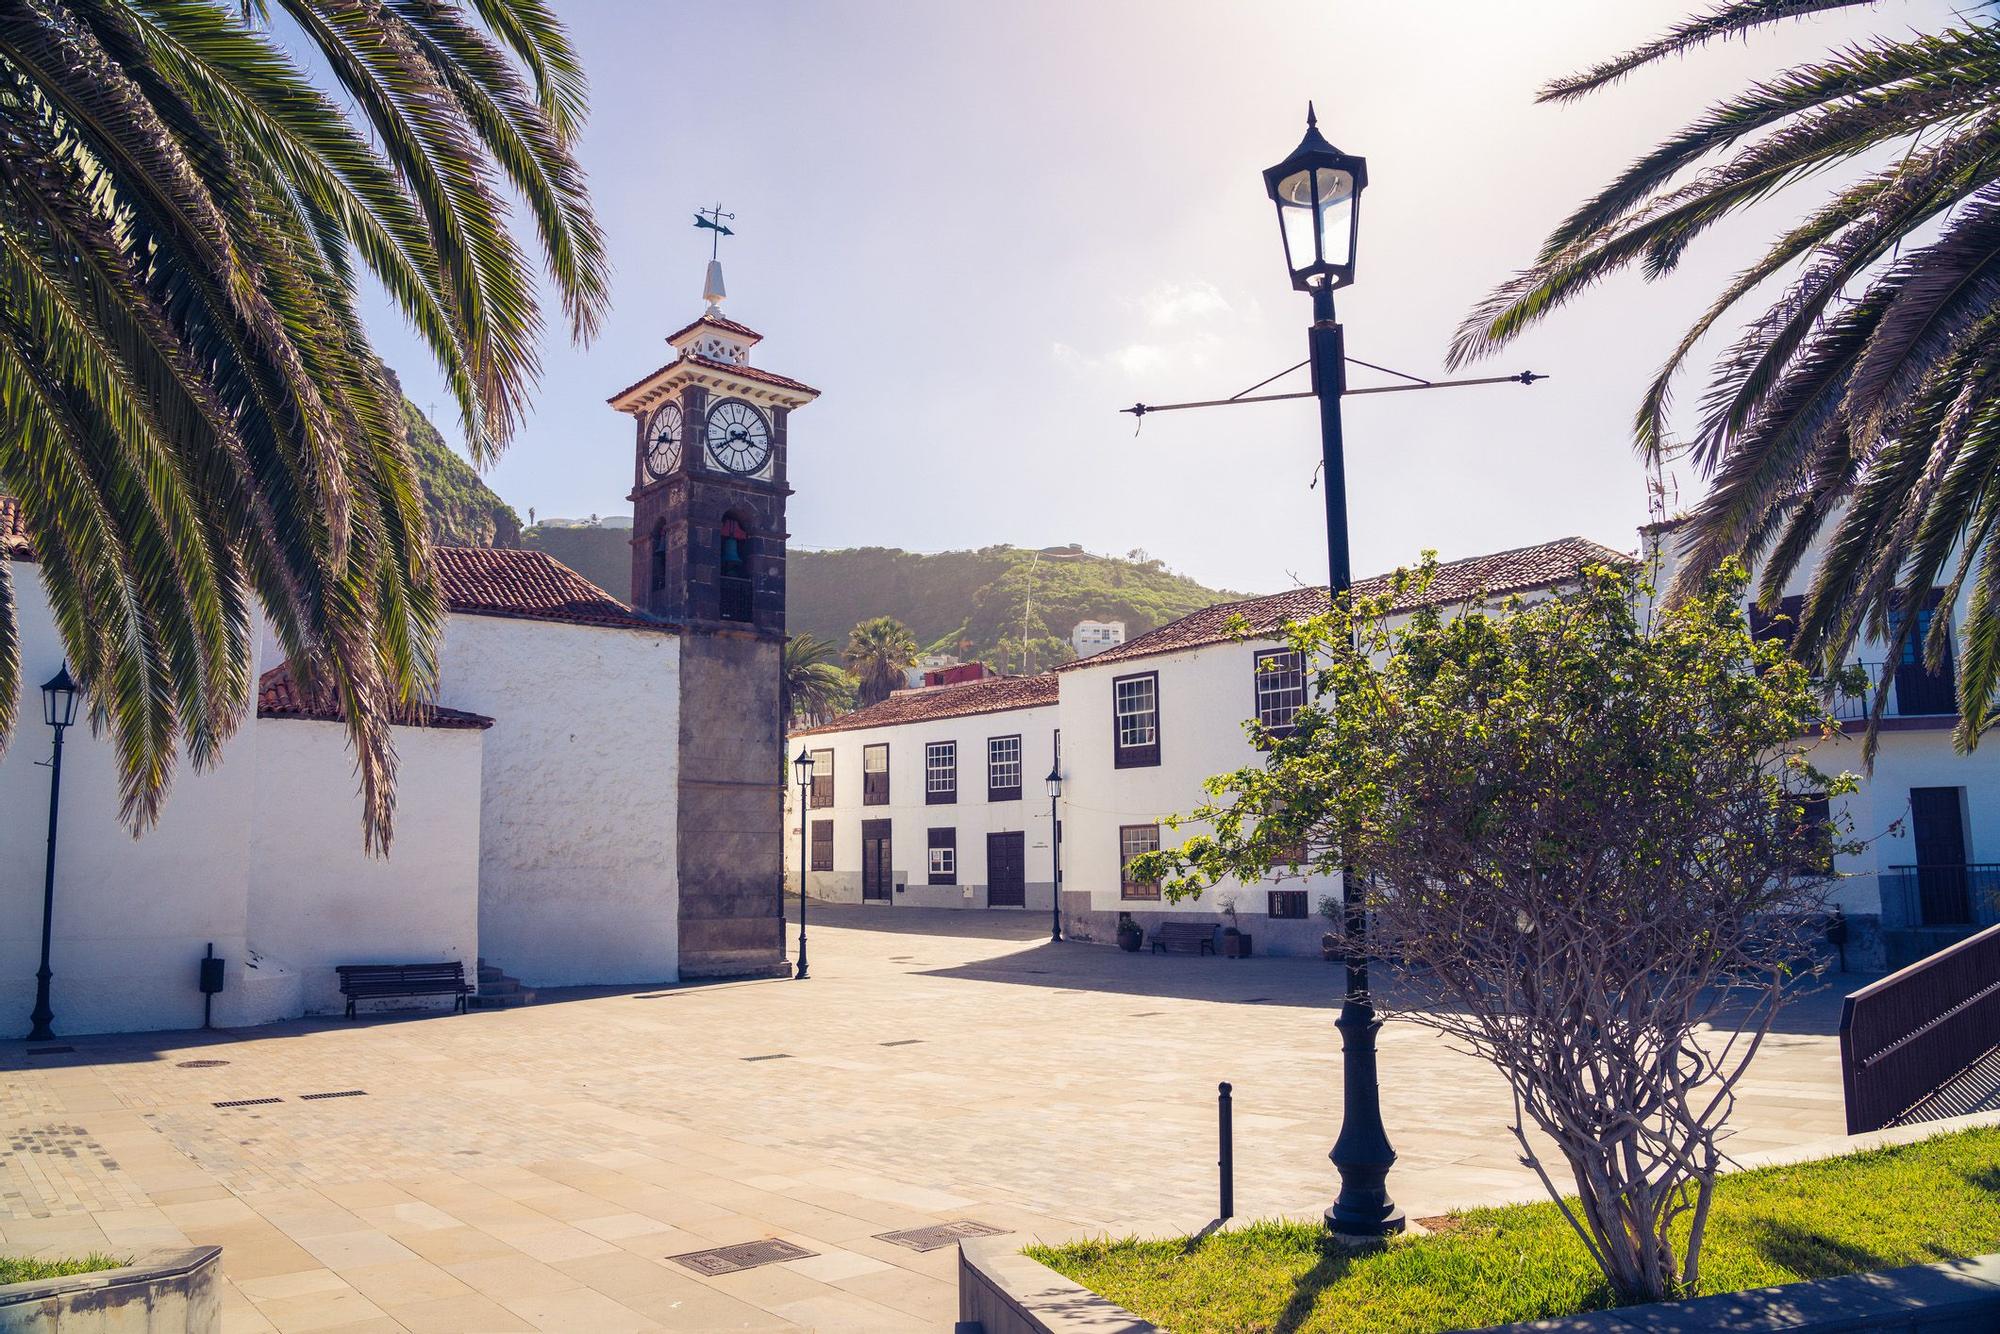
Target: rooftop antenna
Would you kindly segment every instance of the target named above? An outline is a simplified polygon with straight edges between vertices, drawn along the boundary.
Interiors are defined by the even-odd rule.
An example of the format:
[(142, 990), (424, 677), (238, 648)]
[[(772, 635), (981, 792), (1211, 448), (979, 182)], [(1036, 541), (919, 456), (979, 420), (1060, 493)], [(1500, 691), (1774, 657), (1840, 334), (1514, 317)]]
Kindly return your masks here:
[(694, 225), (699, 229), (707, 229), (712, 231), (711, 259), (708, 263), (704, 285), (703, 297), (708, 303), (706, 315), (720, 316), (720, 304), (727, 296), (719, 258), (719, 242), (722, 237), (733, 235), (733, 230), (725, 224), (724, 220), (734, 221), (736, 215), (722, 210), (719, 202), (711, 208), (695, 210)]

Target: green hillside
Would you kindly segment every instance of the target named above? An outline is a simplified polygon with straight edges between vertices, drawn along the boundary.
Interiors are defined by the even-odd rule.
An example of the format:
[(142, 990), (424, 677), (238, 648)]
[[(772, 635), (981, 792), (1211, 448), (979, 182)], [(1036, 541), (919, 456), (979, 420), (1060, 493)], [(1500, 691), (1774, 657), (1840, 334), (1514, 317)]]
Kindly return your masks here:
[(419, 471), (419, 480), (430, 519), (433, 540), (444, 545), (492, 547), (517, 547), (521, 545), (520, 517), (483, 482), (474, 469), (448, 446), (438, 429), (407, 397), (403, 402), (404, 419)]
[[(809, 631), (835, 644), (845, 644), (849, 630), (860, 620), (887, 614), (905, 623), (925, 649), (986, 661), (1000, 670), (1022, 670), (1023, 613), (1033, 601), (1026, 627), (1028, 669), (1049, 667), (1070, 658), (1069, 633), (1078, 620), (1122, 620), (1133, 637), (1201, 607), (1243, 596), (1199, 585), (1135, 551), (1131, 560), (1091, 554), (1076, 548), (1028, 549), (995, 545), (978, 550), (925, 554), (880, 547), (790, 553), (788, 623), (793, 632)], [(629, 595), (631, 572), (630, 528), (522, 528), (518, 517), (447, 444), (423, 413), (405, 399), (404, 409), (435, 540), (452, 545), (523, 547), (545, 551), (620, 598)]]
[(1115, 558), (1060, 548), (1040, 551), (998, 545), (978, 550), (923, 554), (876, 547), (822, 552), (794, 551), (788, 576), (788, 627), (842, 643), (857, 620), (887, 614), (903, 621), (926, 648), (984, 661), (1008, 671), (1022, 670), (1023, 615), (1033, 601), (1026, 628), (1028, 669), (1048, 667), (1072, 657), (1068, 635), (1079, 619), (1123, 620), (1130, 638), (1202, 607), (1244, 595), (1209, 588), (1172, 572), (1157, 560)]

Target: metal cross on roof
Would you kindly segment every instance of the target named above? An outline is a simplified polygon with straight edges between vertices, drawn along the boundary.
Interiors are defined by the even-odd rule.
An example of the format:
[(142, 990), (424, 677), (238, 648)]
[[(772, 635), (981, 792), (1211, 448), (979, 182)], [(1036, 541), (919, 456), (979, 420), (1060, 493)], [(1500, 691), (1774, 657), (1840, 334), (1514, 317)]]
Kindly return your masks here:
[(715, 234), (712, 238), (712, 260), (719, 257), (719, 241), (722, 236), (733, 235), (733, 230), (723, 223), (723, 219), (734, 220), (735, 214), (722, 211), (719, 202), (714, 207), (695, 211), (695, 225), (698, 229), (703, 228), (712, 230)]

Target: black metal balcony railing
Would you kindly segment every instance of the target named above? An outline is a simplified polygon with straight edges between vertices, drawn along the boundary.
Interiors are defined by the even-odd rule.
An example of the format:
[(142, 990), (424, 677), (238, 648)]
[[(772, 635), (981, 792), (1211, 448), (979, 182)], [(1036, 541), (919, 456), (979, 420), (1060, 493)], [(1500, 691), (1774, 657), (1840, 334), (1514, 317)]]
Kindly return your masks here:
[(1952, 864), (1923, 866), (1892, 866), (1877, 876), (1882, 899), (1882, 925), (1887, 928), (1938, 926), (1984, 927), (2000, 924), (2000, 864)]
[(1888, 663), (1878, 661), (1848, 664), (1861, 669), (1867, 684), (1855, 693), (1835, 688), (1831, 712), (1841, 721), (1859, 721), (1868, 718), (1885, 669), (1892, 671), (1893, 679), (1885, 717), (1947, 717), (1957, 715), (1954, 674), (1950, 671), (1932, 673), (1920, 663)]

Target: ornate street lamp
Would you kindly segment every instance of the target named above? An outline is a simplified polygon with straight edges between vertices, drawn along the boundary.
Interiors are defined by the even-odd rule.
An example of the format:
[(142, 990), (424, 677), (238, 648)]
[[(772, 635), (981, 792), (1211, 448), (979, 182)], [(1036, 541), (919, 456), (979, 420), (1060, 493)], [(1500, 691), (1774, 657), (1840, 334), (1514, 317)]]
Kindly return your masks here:
[(809, 823), (808, 802), (814, 766), (812, 756), (802, 743), (801, 749), (793, 762), (799, 793), (798, 806), (801, 822), (799, 927), (798, 954), (794, 980), (804, 980), (808, 977), (807, 958), (806, 904), (809, 860), (808, 827)]
[(1053, 765), (1045, 781), (1051, 807), (1052, 904), (1051, 943), (1062, 942), (1060, 902), (1061, 885), (1060, 828), (1058, 813), (1058, 802), (1062, 792), (1062, 780), (1058, 767)]
[[(1330, 600), (1337, 600), (1352, 590), (1340, 401), (1345, 390), (1344, 334), (1334, 315), (1333, 291), (1354, 281), (1360, 196), (1367, 183), (1366, 161), (1340, 152), (1319, 133), (1310, 103), (1305, 136), (1290, 156), (1263, 173), (1267, 191), (1277, 210), (1294, 287), (1311, 293), (1314, 319), (1309, 331), (1310, 369), (1321, 418), (1324, 501), (1328, 542)], [(1376, 1053), (1379, 1025), (1368, 987), (1365, 910), (1353, 868), (1342, 874), (1346, 915), (1346, 992), (1337, 1027), (1343, 1037), (1343, 1123), (1330, 1157), (1341, 1176), (1340, 1194), (1324, 1216), (1328, 1229), (1345, 1236), (1380, 1237), (1403, 1231), (1406, 1220), (1386, 1191), (1386, 1177), (1396, 1158), (1381, 1118)]]
[(1360, 195), (1367, 183), (1366, 160), (1342, 153), (1318, 133), (1315, 114), (1309, 102), (1306, 136), (1286, 159), (1263, 173), (1267, 190), (1277, 209), (1282, 238), (1295, 289), (1328, 293), (1353, 282), (1358, 235)]
[(53, 1038), (52, 1023), (50, 954), (61, 770), (64, 731), (75, 722), (79, 691), (64, 662), (55, 675), (42, 685), (45, 723), (53, 730), (53, 746), (44, 892), (44, 908), (35, 1006), (31, 1014), (30, 1042)]

